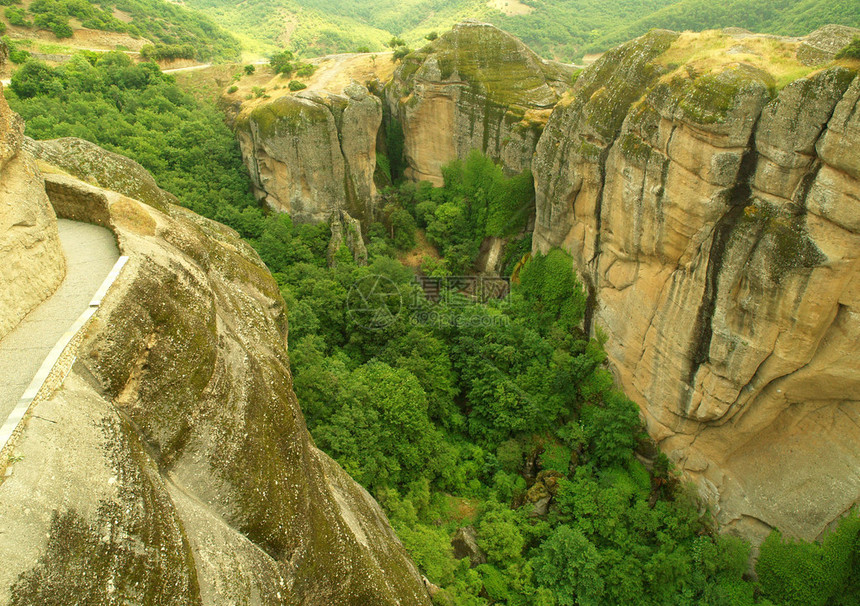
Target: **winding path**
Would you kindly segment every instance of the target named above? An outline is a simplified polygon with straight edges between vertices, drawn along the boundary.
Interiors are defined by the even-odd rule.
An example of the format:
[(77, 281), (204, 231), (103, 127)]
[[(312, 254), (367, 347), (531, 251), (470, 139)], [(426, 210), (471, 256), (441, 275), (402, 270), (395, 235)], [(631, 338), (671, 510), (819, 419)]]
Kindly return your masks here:
[(66, 277), (54, 294), (27, 315), (15, 329), (0, 340), (0, 426), (7, 419), (54, 347), (88, 307), (119, 258), (119, 254), (113, 233), (102, 227), (84, 223), (60, 219), (58, 223), (60, 240), (66, 257), (67, 269)]

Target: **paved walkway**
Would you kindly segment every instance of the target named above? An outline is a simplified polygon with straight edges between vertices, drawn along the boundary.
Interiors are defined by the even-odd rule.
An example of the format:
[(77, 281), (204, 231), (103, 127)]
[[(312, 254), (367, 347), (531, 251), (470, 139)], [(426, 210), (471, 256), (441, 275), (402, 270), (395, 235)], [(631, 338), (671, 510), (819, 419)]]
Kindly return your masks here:
[(0, 341), (0, 426), (15, 407), (52, 348), (85, 310), (119, 257), (114, 236), (108, 229), (89, 224), (60, 219), (58, 223), (60, 239), (67, 259), (67, 276), (54, 294), (29, 314), (16, 328)]

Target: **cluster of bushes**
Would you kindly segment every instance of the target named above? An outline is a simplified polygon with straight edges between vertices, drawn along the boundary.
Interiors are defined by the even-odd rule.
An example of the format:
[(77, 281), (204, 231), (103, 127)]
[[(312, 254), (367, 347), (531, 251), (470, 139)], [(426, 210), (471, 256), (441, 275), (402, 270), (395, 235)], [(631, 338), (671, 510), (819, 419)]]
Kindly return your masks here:
[(294, 74), (298, 77), (303, 78), (310, 77), (317, 69), (313, 64), (300, 62), (290, 50), (284, 50), (273, 55), (270, 59), (270, 67), (277, 73), (289, 77)]
[(194, 45), (188, 43), (182, 44), (168, 44), (159, 43), (152, 45), (145, 45), (140, 49), (140, 56), (146, 60), (158, 61), (182, 59), (194, 59), (197, 53)]
[(838, 52), (836, 56), (837, 59), (846, 58), (856, 59), (860, 59), (860, 37), (857, 37), (850, 43), (845, 47)]
[(9, 53), (9, 60), (13, 63), (18, 64), (22, 64), (30, 57), (30, 53), (26, 49), (21, 48), (22, 42), (10, 39), (8, 36), (3, 36), (2, 41), (8, 49)]
[(10, 25), (24, 27), (32, 27), (33, 25), (32, 21), (27, 20), (26, 16), (26, 12), (24, 9), (16, 7), (9, 7), (5, 9), (4, 14)]

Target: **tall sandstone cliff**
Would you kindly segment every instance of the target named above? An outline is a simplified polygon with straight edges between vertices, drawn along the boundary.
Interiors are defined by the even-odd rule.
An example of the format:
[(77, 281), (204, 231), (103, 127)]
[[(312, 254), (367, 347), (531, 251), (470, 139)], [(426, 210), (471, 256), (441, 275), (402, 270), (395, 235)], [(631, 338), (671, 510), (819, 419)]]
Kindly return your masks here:
[[(2, 94), (2, 85), (0, 85), (0, 260), (0, 326), (0, 340), (32, 309), (56, 290), (65, 275), (65, 258), (60, 245), (54, 213), (45, 194), (43, 184), (31, 158), (21, 151), (23, 136), (23, 123), (18, 115), (11, 111)], [(5, 45), (0, 42), (0, 67), (7, 52)]]
[(722, 59), (673, 64), (667, 58), (696, 42), (687, 35), (658, 30), (610, 52), (578, 77), (569, 100), (557, 106), (539, 142), (533, 162), (537, 200), (535, 249), (543, 252), (557, 245), (570, 252), (594, 299), (590, 322), (607, 331), (609, 359), (625, 392), (640, 404), (651, 434), (712, 502), (724, 529), (756, 538), (775, 527), (810, 540), (860, 498), (860, 271), (860, 77), (844, 66), (821, 69), (778, 90), (756, 50), (778, 44), (745, 34), (712, 36), (702, 44), (723, 45)]
[[(253, 250), (231, 230), (174, 205), (138, 164), (85, 142), (69, 139), (27, 145), (42, 158), (48, 194), (55, 198), (58, 214), (110, 226), (129, 259), (75, 352), (76, 360), (62, 386), (37, 406), (17, 444), (0, 489), (0, 604), (21, 604), (288, 605), (429, 605), (422, 581), (376, 502), (331, 459), (314, 447), (292, 388), (286, 342), (286, 312), (275, 282)], [(53, 237), (51, 209), (43, 204), (44, 239)]]
[(426, 180), (442, 186), (441, 167), (452, 160), (465, 158), (471, 150), (478, 149), (502, 164), (509, 172), (521, 172), (529, 168), (538, 138), (552, 108), (569, 85), (572, 68), (542, 59), (517, 39), (489, 24), (465, 21), (419, 51), (407, 56), (386, 88), (386, 101), (393, 119), (399, 121), (403, 131), (407, 176), (417, 181)]
[(346, 212), (362, 221), (369, 216), (376, 193), (373, 177), (376, 166), (376, 138), (382, 119), (382, 102), (361, 85), (354, 83), (345, 88), (342, 94), (306, 92), (282, 96), (241, 113), (236, 122), (236, 128), (244, 160), (248, 167), (258, 197), (274, 210), (288, 213), (298, 222), (328, 222), (334, 213)]

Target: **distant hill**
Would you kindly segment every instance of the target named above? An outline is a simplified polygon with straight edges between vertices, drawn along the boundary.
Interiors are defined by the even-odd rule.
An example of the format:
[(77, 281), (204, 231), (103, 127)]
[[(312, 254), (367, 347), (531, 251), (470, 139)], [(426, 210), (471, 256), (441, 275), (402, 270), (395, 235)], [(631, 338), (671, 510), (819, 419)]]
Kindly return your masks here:
[(173, 59), (178, 58), (206, 61), (238, 58), (241, 48), (238, 40), (205, 15), (164, 0), (0, 0), (0, 31), (4, 31), (12, 39), (37, 41), (43, 51), (62, 52), (64, 48), (115, 48), (127, 50), (140, 50), (144, 47), (157, 58)]
[(633, 0), (387, 0), (189, 0), (185, 5), (201, 10), (240, 37), (245, 45), (263, 55), (283, 46), (308, 55), (381, 48), (395, 34), (414, 47), (422, 45), (424, 36), (433, 31), (444, 32), (455, 22), (468, 18), (491, 22), (516, 35), (541, 55), (565, 61), (579, 60), (585, 52), (601, 51), (656, 27), (699, 30), (735, 26), (766, 33), (803, 35), (828, 22), (860, 27), (860, 2), (854, 0)]

